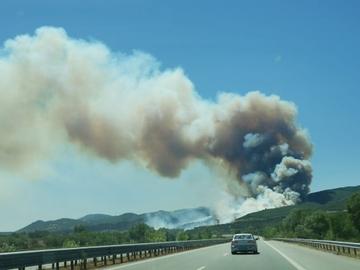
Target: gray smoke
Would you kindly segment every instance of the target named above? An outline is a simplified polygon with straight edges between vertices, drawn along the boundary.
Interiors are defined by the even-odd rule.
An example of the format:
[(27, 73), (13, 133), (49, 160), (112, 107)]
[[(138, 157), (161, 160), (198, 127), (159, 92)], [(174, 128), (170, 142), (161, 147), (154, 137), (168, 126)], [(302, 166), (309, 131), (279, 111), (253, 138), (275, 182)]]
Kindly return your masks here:
[(193, 160), (202, 160), (207, 164), (221, 168), (228, 175), (223, 179), (227, 184), (229, 193), (236, 199), (256, 198), (259, 202), (264, 194), (275, 194), (276, 201), (283, 205), (294, 203), (308, 193), (311, 180), (311, 166), (308, 160), (311, 156), (312, 146), (305, 130), (296, 124), (296, 106), (273, 95), (267, 96), (259, 92), (251, 92), (243, 96), (221, 92), (215, 102), (202, 99), (195, 90), (193, 85), (180, 68), (161, 70), (157, 61), (149, 55), (139, 52), (129, 55), (112, 53), (104, 44), (69, 38), (63, 29), (48, 27), (38, 28), (34, 36), (24, 35), (6, 41), (0, 55), (0, 166), (6, 170), (37, 174), (43, 161), (54, 155), (62, 144), (71, 143), (84, 153), (115, 163), (125, 159), (132, 160), (165, 177), (176, 178)]
[(161, 211), (149, 213), (145, 214), (145, 220), (146, 224), (156, 229), (162, 228), (175, 229), (184, 229), (186, 230), (201, 226), (205, 226), (217, 224), (217, 220), (215, 219), (214, 214), (210, 209), (203, 207), (188, 209), (182, 209), (170, 212), (166, 211)]

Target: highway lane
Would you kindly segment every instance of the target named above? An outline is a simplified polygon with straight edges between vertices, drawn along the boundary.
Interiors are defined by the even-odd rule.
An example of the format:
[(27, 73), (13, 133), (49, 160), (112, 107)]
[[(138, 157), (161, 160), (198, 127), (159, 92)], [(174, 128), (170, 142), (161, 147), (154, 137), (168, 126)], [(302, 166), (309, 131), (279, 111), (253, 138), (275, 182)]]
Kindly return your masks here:
[(269, 244), (279, 252), (296, 262), (301, 268), (308, 270), (314, 269), (329, 270), (353, 270), (360, 269), (360, 259), (353, 258), (334, 254), (299, 245), (281, 242), (275, 241), (269, 241), (265, 243)]
[(281, 270), (309, 270), (313, 269), (318, 270), (349, 270), (360, 269), (360, 260), (327, 253), (296, 245), (273, 241), (265, 242), (259, 239), (258, 244), (260, 254), (255, 255), (249, 254), (231, 255), (230, 250), (230, 243), (213, 246), (156, 258), (104, 268), (108, 270), (119, 270), (123, 269), (130, 270), (223, 270), (241, 269), (252, 270), (268, 269)]
[(286, 259), (282, 257), (273, 249), (260, 240), (258, 242), (259, 254), (246, 254), (232, 255), (230, 251), (230, 243), (213, 246), (175, 254), (167, 256), (126, 264), (121, 266), (117, 266), (106, 268), (108, 270), (122, 269), (133, 270), (167, 270), (171, 269), (194, 270), (217, 270), (221, 269), (225, 270), (229, 269), (264, 269), (265, 265), (268, 269), (297, 270)]

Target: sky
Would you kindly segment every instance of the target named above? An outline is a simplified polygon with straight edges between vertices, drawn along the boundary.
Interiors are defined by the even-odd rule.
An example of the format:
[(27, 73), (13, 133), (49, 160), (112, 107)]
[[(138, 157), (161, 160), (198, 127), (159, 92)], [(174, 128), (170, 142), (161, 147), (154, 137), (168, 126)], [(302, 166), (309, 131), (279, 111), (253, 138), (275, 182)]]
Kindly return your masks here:
[[(101, 41), (113, 52), (131, 53), (135, 50), (145, 52), (156, 58), (164, 69), (181, 67), (193, 83), (200, 96), (209, 100), (215, 100), (220, 91), (244, 94), (250, 91), (258, 90), (266, 94), (274, 94), (295, 103), (299, 111), (298, 123), (309, 131), (314, 148), (311, 192), (343, 186), (359, 185), (360, 179), (358, 170), (360, 147), (359, 103), (360, 67), (360, 1), (275, 1), (162, 1), (131, 0), (109, 1), (4, 1), (0, 2), (0, 43), (21, 34), (33, 34), (38, 27), (45, 26), (63, 27), (71, 38)], [(120, 214), (126, 212), (140, 213), (162, 209), (169, 210), (213, 204), (216, 199), (209, 193), (219, 188), (212, 171), (200, 162), (196, 162), (182, 173), (179, 179), (165, 179), (142, 167), (129, 161), (113, 164), (106, 161), (83, 156), (68, 145), (62, 149), (61, 154), (48, 162), (52, 172), (40, 179), (29, 179), (0, 170), (0, 231), (10, 231), (18, 229), (38, 219), (47, 220), (63, 217), (78, 218), (90, 213)]]

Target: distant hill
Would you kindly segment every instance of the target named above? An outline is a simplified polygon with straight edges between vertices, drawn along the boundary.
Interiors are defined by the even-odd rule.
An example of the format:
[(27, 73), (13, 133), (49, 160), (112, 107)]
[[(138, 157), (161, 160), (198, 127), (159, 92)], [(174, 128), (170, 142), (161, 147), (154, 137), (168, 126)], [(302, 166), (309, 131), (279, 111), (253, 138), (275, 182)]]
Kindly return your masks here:
[(332, 189), (310, 193), (303, 202), (296, 205), (264, 210), (252, 213), (239, 218), (233, 222), (225, 224), (195, 228), (194, 232), (202, 230), (205, 228), (209, 229), (217, 234), (227, 234), (247, 231), (252, 232), (259, 232), (266, 227), (275, 225), (279, 223), (294, 209), (319, 209), (330, 212), (339, 211), (346, 211), (346, 200), (354, 193), (360, 191), (360, 186), (354, 186), (352, 187), (345, 187)]
[(66, 218), (50, 221), (36, 221), (18, 231), (19, 232), (32, 232), (39, 231), (62, 232), (68, 232), (73, 231), (75, 226), (83, 225), (87, 230), (94, 231), (98, 231), (127, 230), (135, 224), (144, 223), (155, 228), (159, 228), (164, 227), (172, 229), (178, 228), (185, 229), (191, 229), (198, 226), (216, 224), (216, 221), (210, 209), (203, 207), (188, 209), (184, 209), (173, 211), (160, 211), (142, 214), (128, 213), (114, 216), (103, 214), (90, 214), (78, 219), (72, 219)]
[(311, 193), (307, 197), (303, 204), (314, 204), (314, 206), (330, 211), (342, 210), (346, 209), (346, 202), (349, 197), (354, 193), (360, 191), (360, 184), (359, 186), (345, 187), (327, 190)]
[(250, 231), (255, 232), (267, 226), (274, 225), (278, 223), (294, 209), (321, 209), (327, 211), (342, 211), (346, 209), (346, 200), (355, 192), (360, 191), (360, 186), (353, 186), (326, 190), (308, 194), (304, 201), (296, 205), (264, 210), (246, 215), (229, 224), (217, 224), (217, 221), (212, 212), (209, 208), (202, 207), (190, 209), (184, 209), (173, 211), (160, 211), (142, 214), (128, 213), (114, 216), (102, 214), (93, 214), (85, 216), (79, 219), (70, 219), (66, 218), (50, 221), (37, 221), (19, 230), (19, 232), (49, 231), (52, 232), (68, 232), (73, 231), (74, 227), (78, 225), (83, 225), (87, 230), (94, 231), (98, 231), (127, 230), (134, 225), (140, 223), (145, 223), (155, 228), (159, 228), (163, 227), (171, 229), (191, 229), (195, 228), (194, 231), (208, 228), (217, 233), (225, 234), (242, 231)]

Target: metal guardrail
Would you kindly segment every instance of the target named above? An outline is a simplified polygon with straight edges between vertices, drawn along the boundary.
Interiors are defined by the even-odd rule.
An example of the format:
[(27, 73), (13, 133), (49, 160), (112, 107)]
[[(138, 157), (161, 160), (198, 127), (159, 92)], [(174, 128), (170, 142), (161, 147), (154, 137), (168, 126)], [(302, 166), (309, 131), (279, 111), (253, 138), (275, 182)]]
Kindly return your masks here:
[(304, 245), (313, 247), (319, 249), (338, 254), (342, 254), (356, 257), (360, 256), (360, 243), (350, 242), (345, 242), (326, 240), (309, 239), (295, 238), (274, 238), (273, 240), (281, 241), (285, 242), (302, 244)]
[(87, 269), (87, 264), (91, 263), (96, 267), (98, 264), (107, 265), (110, 260), (113, 264), (126, 262), (138, 258), (152, 257), (180, 251), (214, 245), (224, 243), (230, 241), (230, 239), (212, 239), (210, 240), (201, 240), (179, 241), (152, 243), (130, 244), (118, 245), (71, 248), (54, 249), (18, 252), (0, 253), (0, 269), (13, 269), (17, 268), (22, 270), (30, 266), (36, 266), (41, 270), (45, 264), (50, 264), (52, 269), (60, 269), (61, 265), (65, 267), (70, 266), (70, 269), (78, 268), (83, 269)]

